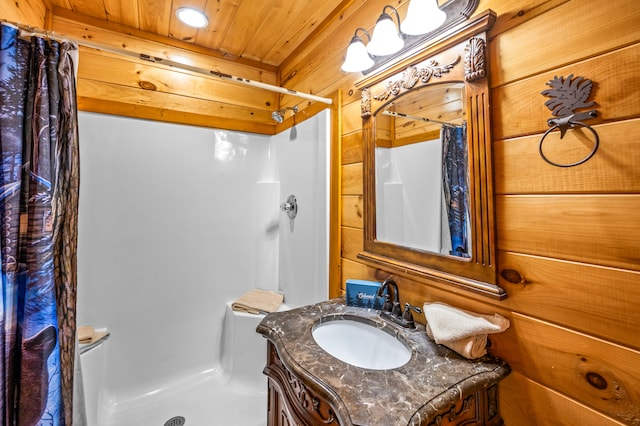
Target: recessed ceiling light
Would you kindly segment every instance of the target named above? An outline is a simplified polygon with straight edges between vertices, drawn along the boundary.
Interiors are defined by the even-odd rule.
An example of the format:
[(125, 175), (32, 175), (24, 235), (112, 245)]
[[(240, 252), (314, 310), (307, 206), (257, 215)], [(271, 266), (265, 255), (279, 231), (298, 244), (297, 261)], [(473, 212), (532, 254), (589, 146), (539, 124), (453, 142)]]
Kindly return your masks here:
[(196, 28), (205, 28), (208, 24), (208, 18), (201, 12), (195, 9), (186, 7), (176, 9), (176, 16), (184, 23), (189, 26)]

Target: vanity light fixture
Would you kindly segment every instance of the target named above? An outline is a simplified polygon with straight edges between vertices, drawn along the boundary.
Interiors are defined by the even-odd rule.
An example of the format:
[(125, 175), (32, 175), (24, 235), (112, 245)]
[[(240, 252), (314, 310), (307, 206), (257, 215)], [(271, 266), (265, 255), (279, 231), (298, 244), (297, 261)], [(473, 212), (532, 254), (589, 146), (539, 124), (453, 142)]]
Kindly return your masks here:
[[(455, 0), (445, 2), (444, 11), (440, 8), (438, 0), (409, 0), (407, 15), (401, 23), (397, 9), (390, 5), (385, 5), (382, 12), (377, 21), (371, 35), (363, 28), (357, 28), (347, 50), (344, 63), (341, 68), (344, 72), (364, 72), (387, 61), (386, 57), (396, 54), (404, 48), (406, 43), (411, 46), (422, 40), (419, 37), (434, 31), (449, 22), (449, 27), (456, 19), (450, 20), (448, 15), (455, 16), (460, 12), (460, 16), (465, 16), (463, 10), (459, 11), (459, 7), (465, 7), (464, 0), (452, 7), (448, 6)], [(370, 40), (366, 46), (362, 37), (358, 35), (358, 31), (364, 32)], [(397, 25), (392, 18), (393, 13), (396, 17)]]
[(176, 15), (180, 21), (189, 26), (196, 28), (205, 28), (208, 24), (208, 19), (204, 13), (195, 9), (187, 7), (181, 7), (176, 10)]
[(439, 8), (438, 4), (438, 0), (410, 0), (408, 7), (407, 15), (400, 25), (402, 33), (410, 35), (421, 35), (432, 31), (440, 27), (445, 21), (447, 17), (446, 13)]
[(364, 28), (359, 27), (355, 31), (353, 36), (347, 49), (345, 60), (341, 67), (342, 70), (346, 72), (357, 72), (366, 70), (370, 68), (374, 65), (374, 61), (369, 54), (367, 50), (364, 42), (360, 36), (358, 36), (358, 31), (362, 31), (367, 37), (368, 41), (372, 40), (369, 34)]
[(404, 46), (404, 41), (400, 34), (396, 25), (389, 14), (385, 11), (390, 10), (395, 14), (398, 24), (400, 23), (399, 14), (393, 6), (385, 5), (382, 13), (379, 17), (374, 28), (371, 40), (367, 46), (367, 51), (374, 56), (385, 56), (393, 54), (401, 50)]

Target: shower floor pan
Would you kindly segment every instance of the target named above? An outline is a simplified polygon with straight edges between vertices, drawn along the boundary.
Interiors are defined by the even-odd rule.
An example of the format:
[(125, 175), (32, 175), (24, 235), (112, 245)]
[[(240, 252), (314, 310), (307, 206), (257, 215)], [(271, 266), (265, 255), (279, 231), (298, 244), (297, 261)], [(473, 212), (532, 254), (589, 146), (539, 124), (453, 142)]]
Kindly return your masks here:
[(238, 386), (229, 381), (228, 376), (215, 372), (206, 372), (204, 378), (198, 377), (183, 381), (178, 384), (112, 405), (107, 411), (103, 411), (97, 426), (197, 426), (220, 425), (258, 426), (267, 426), (267, 382), (265, 377), (263, 390), (259, 390), (254, 387)]

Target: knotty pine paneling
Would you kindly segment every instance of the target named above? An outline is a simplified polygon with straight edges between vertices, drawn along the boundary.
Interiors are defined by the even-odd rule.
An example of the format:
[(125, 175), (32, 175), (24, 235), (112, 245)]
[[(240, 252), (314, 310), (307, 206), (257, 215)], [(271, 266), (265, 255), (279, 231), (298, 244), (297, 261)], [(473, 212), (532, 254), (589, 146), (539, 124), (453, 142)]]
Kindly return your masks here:
[(342, 276), (340, 284), (341, 291), (344, 292), (346, 291), (346, 280), (350, 278), (357, 279), (372, 280), (376, 280), (375, 275), (375, 271), (367, 266), (361, 263), (356, 262), (345, 258), (342, 258), (341, 268), (342, 272)]
[[(144, 61), (135, 61), (120, 55), (108, 55), (93, 49), (81, 48), (78, 72), (82, 79), (97, 81), (114, 85), (139, 89), (150, 82), (154, 87), (150, 90), (195, 99), (229, 104), (235, 106), (246, 107), (251, 110), (262, 110), (270, 115), (277, 102), (277, 95), (273, 92), (223, 81), (195, 73), (172, 69)], [(104, 73), (104, 69), (112, 70), (108, 75)]]
[(640, 369), (633, 367), (640, 365), (640, 352), (619, 346), (566, 328), (541, 321), (514, 312), (509, 317), (512, 324), (507, 331), (490, 337), (494, 346), (492, 352), (507, 360), (512, 369), (528, 378), (597, 410), (616, 420), (629, 424), (637, 423), (640, 419)]
[[(252, 58), (256, 61), (276, 66), (281, 64), (287, 58), (320, 28), (327, 27), (326, 22), (334, 22), (343, 17), (354, 0), (309, 0), (302, 2), (239, 0), (97, 0), (46, 0), (48, 5), (56, 10), (67, 11), (90, 18), (126, 26), (134, 30), (194, 44), (211, 51), (221, 52), (230, 58)], [(209, 25), (202, 29), (191, 28), (182, 23), (175, 15), (175, 10), (187, 6), (203, 11), (209, 19)]]
[(363, 195), (346, 195), (342, 197), (342, 218), (341, 222), (343, 226), (363, 229), (363, 213), (364, 209), (363, 202)]
[[(61, 2), (60, 0), (47, 0), (57, 5), (62, 4), (66, 6), (70, 2), (71, 9), (82, 10), (85, 15), (90, 16), (104, 20), (107, 19), (106, 9), (102, 0), (65, 0)], [(162, 21), (164, 17), (161, 14), (162, 11), (155, 7), (150, 10), (142, 10), (143, 16), (145, 16), (147, 21), (154, 22)], [(160, 5), (160, 2), (155, 1), (153, 6)], [(164, 11), (168, 13), (168, 10)]]
[[(302, 43), (309, 32), (322, 23), (321, 18), (330, 16), (335, 6), (335, 2), (321, 1), (316, 1), (312, 4), (308, 1), (303, 2), (291, 1), (282, 2), (275, 8), (272, 2), (264, 2), (270, 11), (281, 14), (284, 9), (292, 24), (283, 28), (282, 22), (275, 19), (265, 19), (256, 26), (248, 26), (246, 33), (252, 36), (243, 51), (243, 56), (257, 60), (264, 60), (268, 57), (267, 63), (274, 65), (280, 65), (291, 53), (291, 46), (296, 46)], [(244, 3), (248, 5), (246, 13), (250, 16), (255, 14), (255, 8), (259, 3), (251, 1)], [(234, 22), (238, 24), (251, 21), (241, 16), (235, 15)], [(221, 50), (225, 51), (224, 43)], [(295, 28), (290, 28), (294, 22)]]
[[(640, 87), (637, 43), (640, 31), (629, 1), (608, 4), (562, 0), (538, 2), (482, 0), (478, 9), (492, 8), (498, 12), (497, 22), (490, 34), (490, 59), (492, 75), (492, 106), (497, 204), (498, 269), (515, 269), (524, 276), (524, 284), (513, 284), (499, 278), (509, 297), (502, 301), (494, 301), (439, 283), (396, 276), (402, 301), (420, 306), (426, 301), (439, 301), (480, 313), (501, 313), (512, 320), (512, 330), (493, 337), (494, 346), (488, 350), (509, 362), (514, 370), (501, 387), (501, 408), (507, 425), (588, 424), (637, 424), (640, 420), (638, 412), (638, 350), (640, 343), (636, 329), (640, 302), (638, 271), (638, 206), (638, 141), (640, 106), (636, 94)], [(562, 169), (550, 166), (538, 156), (538, 142), (552, 113), (543, 105), (547, 98), (539, 94), (554, 75), (566, 76), (572, 73), (594, 80), (592, 95), (600, 116), (591, 122), (601, 136), (600, 149), (590, 161), (576, 168)], [(342, 287), (346, 278), (383, 279), (383, 273), (357, 262), (359, 228), (348, 228), (343, 238)], [(354, 104), (343, 119), (351, 125), (343, 129), (343, 139), (354, 138), (343, 149), (345, 166), (360, 162), (354, 135), (359, 123), (359, 109)], [(356, 225), (357, 207), (349, 202), (359, 193), (351, 173), (342, 179), (350, 194), (343, 196), (342, 217)], [(576, 155), (572, 142), (590, 146), (573, 130), (558, 145), (550, 144), (549, 155)], [(618, 26), (609, 40), (608, 30), (626, 21), (626, 30)], [(549, 33), (558, 34), (555, 40), (543, 43)], [(575, 15), (590, 6), (587, 16)], [(418, 322), (424, 322), (423, 315), (416, 315)], [(567, 59), (566, 53), (580, 59)], [(599, 22), (604, 15), (609, 21)]]
[[(91, 104), (89, 111), (95, 111), (101, 102), (117, 102), (119, 114), (138, 117), (141, 105), (168, 111), (173, 120), (185, 119), (181, 123), (207, 125), (207, 121), (202, 119), (202, 115), (210, 115), (209, 125), (227, 129), (273, 134), (275, 129), (270, 112), (278, 107), (280, 97), (273, 93), (233, 83), (213, 77), (209, 78), (156, 64), (143, 64), (139, 59), (84, 48), (80, 62), (79, 87), (87, 89), (78, 94), (86, 101), (79, 105), (81, 109)], [(80, 16), (71, 12), (59, 10), (53, 21), (54, 31), (68, 35), (71, 39), (85, 40), (114, 49), (145, 54), (232, 75), (270, 84), (277, 84), (278, 77), (274, 67), (243, 59), (233, 60), (189, 43), (139, 31), (124, 26), (82, 17), (90, 22), (79, 22)], [(136, 84), (147, 82), (154, 84), (156, 92), (163, 91), (164, 95), (141, 89)], [(145, 118), (163, 119), (147, 113)], [(268, 129), (265, 133), (259, 129)]]
[(527, 378), (518, 372), (512, 372), (505, 380), (500, 383), (499, 400), (500, 411), (506, 426), (531, 426), (554, 425), (579, 426), (593, 425), (604, 426), (614, 426), (626, 424), (610, 418), (584, 405), (569, 399), (556, 392)]
[(108, 48), (128, 51), (135, 54), (142, 53), (155, 57), (168, 59), (206, 69), (242, 77), (261, 82), (277, 85), (278, 81), (277, 68), (272, 66), (241, 58), (229, 58), (220, 53), (178, 40), (160, 36), (121, 25), (102, 21), (56, 8), (53, 19), (53, 28), (56, 32), (77, 40), (85, 40)]
[(140, 24), (140, 11), (137, 2), (132, 1), (110, 0), (103, 0), (104, 7), (107, 17), (110, 21), (114, 21), (133, 28), (138, 28)]
[(481, 10), (490, 9), (497, 13), (497, 18), (495, 23), (489, 32), (489, 37), (492, 38), (499, 34), (503, 33), (536, 17), (544, 14), (554, 8), (572, 0), (533, 0), (525, 2), (518, 0), (484, 0), (481, 5)]
[(342, 164), (361, 163), (363, 162), (363, 152), (362, 131), (357, 131), (346, 135), (342, 139)]
[(569, 75), (580, 76), (593, 82), (590, 100), (597, 103), (592, 107), (598, 111), (598, 117), (588, 121), (589, 126), (606, 120), (610, 121), (631, 118), (637, 118), (640, 114), (640, 100), (632, 88), (640, 86), (640, 76), (637, 70), (640, 66), (640, 44), (636, 43), (627, 47), (611, 52), (601, 54), (583, 61), (527, 78), (492, 90), (492, 115), (494, 122), (494, 138), (498, 140), (535, 133), (542, 133), (548, 129), (547, 119), (552, 117), (551, 112), (544, 104), (549, 98), (540, 93), (550, 87), (545, 84), (556, 76), (568, 77)]
[[(640, 371), (631, 367), (640, 363), (640, 352), (545, 321), (540, 320), (510, 310), (506, 303), (509, 299), (501, 302), (468, 295), (464, 292), (439, 286), (420, 286), (404, 278), (397, 279), (402, 301), (421, 306), (426, 302), (440, 301), (472, 311), (485, 314), (497, 312), (508, 318), (512, 324), (506, 332), (490, 336), (492, 344), (488, 352), (507, 361), (513, 371), (541, 384), (547, 392), (558, 392), (557, 406), (576, 406), (579, 410), (581, 404), (585, 406), (583, 416), (597, 421), (588, 406), (627, 424), (632, 424), (640, 419), (637, 402), (640, 395)], [(574, 424), (561, 415), (556, 422), (538, 424)], [(517, 393), (501, 395), (501, 401), (519, 397)], [(420, 315), (415, 318), (424, 323), (424, 317)], [(511, 404), (520, 404), (518, 399)], [(536, 309), (535, 305), (531, 305), (529, 309)], [(535, 405), (541, 401), (531, 401)], [(582, 424), (600, 424), (587, 422)], [(523, 417), (523, 424), (527, 424)]]
[[(577, 167), (565, 168), (554, 167), (545, 162), (539, 154), (540, 134), (525, 137), (494, 141), (495, 176), (496, 194), (572, 193), (640, 193), (640, 151), (637, 144), (640, 139), (640, 119), (634, 119), (592, 126), (600, 137), (600, 143), (597, 151), (589, 161)], [(559, 139), (558, 132), (548, 136), (543, 145), (545, 155), (555, 161), (564, 162), (579, 160), (578, 156), (585, 156), (591, 151), (594, 142), (592, 134), (573, 130), (567, 133), (563, 139)]]
[(502, 250), (555, 258), (640, 271), (640, 251), (638, 243), (640, 236), (640, 195), (597, 194), (593, 195), (531, 195), (497, 196), (496, 203), (498, 238), (498, 248)]
[(347, 227), (342, 227), (342, 237), (341, 252), (343, 258), (348, 259), (352, 261), (357, 262), (357, 254), (363, 251), (363, 233), (362, 229), (353, 228)]
[(215, 2), (206, 1), (205, 15), (216, 22), (216, 26), (214, 30), (208, 29), (204, 31), (198, 31), (196, 38), (196, 42), (201, 45), (208, 46), (215, 50), (219, 50), (227, 30), (231, 25), (232, 20), (235, 15), (237, 3), (235, 0), (219, 0)]
[(231, 130), (244, 131), (261, 134), (270, 135), (276, 134), (276, 126), (244, 121), (236, 120), (231, 121), (227, 119), (214, 117), (206, 114), (196, 114), (189, 112), (182, 112), (171, 109), (167, 109), (144, 105), (125, 103), (109, 100), (99, 100), (93, 97), (84, 98), (86, 97), (78, 96), (78, 106), (79, 110), (98, 113), (126, 116), (137, 118), (166, 122), (216, 128), (223, 128)]
[(215, 116), (223, 119), (262, 123), (268, 123), (270, 119), (271, 112), (266, 110), (252, 110), (232, 104), (210, 101), (200, 98), (194, 98), (171, 93), (165, 93), (124, 86), (81, 78), (78, 78), (77, 91), (78, 96), (91, 99), (108, 101), (116, 99), (122, 103), (136, 105), (161, 105), (165, 108), (170, 110), (193, 114), (215, 111)]
[(566, 64), (577, 63), (587, 58), (637, 42), (637, 33), (640, 17), (640, 10), (636, 0), (612, 0), (604, 4), (599, 0), (574, 0), (563, 4), (494, 37), (489, 44), (491, 83), (494, 88), (513, 81), (561, 67)]
[(640, 350), (640, 336), (637, 330), (640, 323), (640, 310), (637, 305), (640, 300), (640, 272), (561, 260), (551, 258), (500, 251), (498, 261), (499, 269), (517, 271), (525, 282), (514, 284), (499, 276), (499, 284), (510, 296), (500, 304), (520, 313), (558, 324), (562, 324), (578, 331)]
[(43, 29), (47, 27), (46, 16), (46, 6), (44, 1), (40, 0), (0, 0), (0, 18), (13, 22), (24, 24)]
[(355, 163), (342, 166), (342, 195), (362, 195), (363, 191), (363, 167), (362, 163)]
[[(348, 32), (347, 23), (353, 15), (357, 15), (355, 19), (359, 19), (360, 15), (369, 8), (365, 6), (365, 2), (354, 0), (343, 0), (336, 8), (330, 16), (316, 26), (314, 35), (304, 40), (288, 57), (284, 59), (280, 65), (283, 76), (287, 76), (301, 68), (306, 61), (301, 59), (313, 54), (319, 49), (324, 49), (327, 43), (340, 43), (341, 41), (337, 32)], [(348, 37), (347, 44), (350, 42), (355, 26)], [(348, 77), (350, 75), (344, 72), (344, 76)]]
[(348, 135), (357, 132), (361, 132), (362, 127), (361, 110), (361, 106), (360, 101), (354, 101), (343, 105), (343, 120), (342, 135)]
[[(236, 3), (235, 7), (235, 14), (233, 18), (234, 24), (240, 26), (240, 30), (236, 37), (225, 37), (220, 40), (220, 50), (228, 52), (242, 52), (246, 50), (249, 44), (256, 34), (260, 34), (261, 28), (264, 24), (261, 19), (267, 13), (274, 7), (268, 2), (255, 2)], [(280, 28), (280, 32), (284, 32), (284, 28)], [(283, 3), (280, 7), (286, 7)], [(272, 41), (275, 42), (276, 35)]]

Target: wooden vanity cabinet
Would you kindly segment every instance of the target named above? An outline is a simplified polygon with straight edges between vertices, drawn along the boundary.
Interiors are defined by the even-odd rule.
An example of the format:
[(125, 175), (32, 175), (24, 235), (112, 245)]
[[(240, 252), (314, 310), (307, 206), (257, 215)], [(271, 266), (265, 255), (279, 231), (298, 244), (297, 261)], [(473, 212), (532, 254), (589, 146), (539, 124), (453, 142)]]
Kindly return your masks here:
[(432, 418), (421, 423), (421, 425), (430, 426), (465, 426), (469, 425), (486, 426), (500, 426), (504, 424), (498, 410), (498, 384), (494, 385), (465, 396), (450, 406), (449, 410), (442, 411), (438, 413)]
[[(268, 377), (268, 426), (336, 425), (353, 425), (349, 419), (340, 419), (340, 410), (328, 402), (328, 396), (309, 388), (303, 380), (290, 371), (280, 358), (274, 345), (268, 340), (267, 363), (264, 372)], [(460, 426), (495, 426), (504, 425), (498, 410), (498, 385), (494, 384), (485, 388), (468, 395), (464, 395), (447, 409), (433, 415), (419, 423), (415, 423), (416, 426), (447, 426), (451, 425)], [(374, 420), (371, 424), (376, 425)]]
[(291, 372), (282, 362), (273, 344), (269, 340), (267, 354), (267, 365), (263, 371), (268, 377), (268, 425), (294, 426), (299, 425), (335, 425), (346, 424), (339, 421), (335, 411), (323, 396), (308, 388), (303, 381)]

